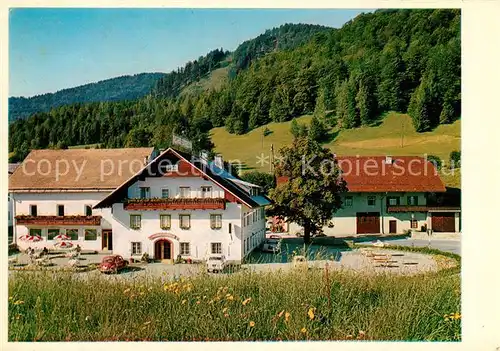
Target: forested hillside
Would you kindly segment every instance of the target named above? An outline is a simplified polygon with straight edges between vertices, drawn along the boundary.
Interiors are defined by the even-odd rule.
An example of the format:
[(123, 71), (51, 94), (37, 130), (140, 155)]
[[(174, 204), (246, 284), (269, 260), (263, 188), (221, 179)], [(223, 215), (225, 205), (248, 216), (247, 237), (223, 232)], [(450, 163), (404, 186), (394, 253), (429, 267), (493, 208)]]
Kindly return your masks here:
[(69, 104), (91, 102), (110, 101), (133, 100), (144, 96), (149, 93), (158, 79), (164, 75), (163, 73), (141, 73), (143, 74), (130, 75), (118, 77), (63, 90), (53, 93), (43, 94), (28, 98), (22, 97), (9, 97), (9, 121), (27, 117), (37, 112), (46, 112), (53, 108)]
[(233, 65), (230, 74), (232, 77), (240, 71), (249, 67), (251, 63), (259, 58), (264, 56), (268, 53), (275, 51), (282, 51), (296, 48), (306, 43), (317, 33), (331, 30), (332, 28), (319, 25), (303, 24), (286, 24), (279, 27), (268, 30), (264, 33), (253, 39), (244, 42), (238, 46), (232, 56)]
[[(231, 133), (241, 134), (272, 121), (279, 122), (290, 120), (297, 116), (314, 113), (317, 122), (347, 129), (380, 123), (380, 116), (387, 111), (409, 112), (417, 132), (429, 131), (441, 124), (449, 123), (460, 117), (460, 60), (461, 56), (460, 35), (460, 10), (439, 10), (386, 10), (358, 16), (340, 29), (311, 30), (311, 39), (294, 41), (291, 34), (284, 42), (292, 43), (283, 50), (267, 48), (268, 52), (261, 56), (254, 54), (260, 47), (256, 44), (244, 44), (231, 56), (217, 49), (208, 63), (204, 61), (198, 70), (188, 69), (179, 70), (170, 84), (164, 79), (154, 88), (156, 93), (136, 101), (66, 106), (32, 116), (27, 120), (13, 123), (10, 130), (9, 151), (16, 151), (16, 158), (22, 158), (29, 149), (79, 144), (101, 143), (105, 147), (134, 146), (150, 145), (160, 147), (169, 146), (172, 131), (183, 134), (193, 139), (197, 147), (210, 148), (208, 132), (212, 127), (224, 127)], [(198, 94), (178, 94), (182, 85), (201, 77), (216, 66), (216, 62), (230, 64), (229, 72), (238, 73), (216, 89), (209, 89)], [(271, 42), (272, 35), (263, 36), (263, 42)]]

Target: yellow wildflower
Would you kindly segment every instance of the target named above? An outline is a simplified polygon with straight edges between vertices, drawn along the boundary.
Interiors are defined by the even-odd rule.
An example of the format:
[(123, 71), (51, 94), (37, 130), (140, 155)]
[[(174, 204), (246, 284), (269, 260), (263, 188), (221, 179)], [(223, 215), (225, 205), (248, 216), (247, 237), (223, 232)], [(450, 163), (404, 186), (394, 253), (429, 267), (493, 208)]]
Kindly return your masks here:
[(181, 304), (184, 304), (188, 301), (185, 299), (183, 300), (182, 300)]
[(14, 305), (17, 305), (24, 304), (24, 301), (20, 300), (18, 300), (14, 302)]
[(124, 290), (123, 293), (126, 294), (132, 289), (128, 288)]
[(7, 299), (12, 300), (13, 298), (13, 296), (9, 296), (9, 298)]
[(282, 318), (280, 317), (284, 314), (284, 310), (283, 309), (280, 313), (279, 311), (278, 318)]
[(288, 312), (286, 312), (285, 315), (285, 321), (288, 322), (291, 316), (292, 315)]
[(143, 324), (146, 325), (147, 325), (151, 323), (151, 321), (148, 321)]
[(311, 320), (313, 320), (315, 316), (314, 313), (314, 308), (310, 308), (308, 312), (308, 315)]
[(227, 312), (228, 308), (226, 306), (222, 311), (223, 313)]
[(255, 322), (254, 321), (250, 321), (249, 324), (250, 327), (254, 327), (255, 326)]
[(226, 293), (226, 298), (230, 297), (232, 295), (228, 293), (227, 295)]
[(301, 330), (301, 333), (306, 334), (307, 332), (307, 330), (304, 326)]
[(249, 298), (246, 299), (241, 303), (245, 306), (246, 305), (252, 300), (250, 296)]
[(228, 298), (227, 296), (227, 300), (232, 301), (234, 300), (234, 298), (231, 294)]

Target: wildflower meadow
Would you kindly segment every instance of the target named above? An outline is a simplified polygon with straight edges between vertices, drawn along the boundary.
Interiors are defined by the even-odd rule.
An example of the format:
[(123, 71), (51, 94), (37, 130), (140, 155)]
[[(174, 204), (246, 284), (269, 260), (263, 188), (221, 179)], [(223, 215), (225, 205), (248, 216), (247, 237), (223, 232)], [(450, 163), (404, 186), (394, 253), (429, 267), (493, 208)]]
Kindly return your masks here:
[(97, 275), (82, 279), (78, 274), (39, 272), (13, 272), (9, 280), (9, 341), (101, 341), (112, 340), (157, 341), (320, 340), (410, 340), (459, 341), (461, 337), (460, 288), (460, 275), (455, 272), (401, 276), (385, 274), (367, 276), (360, 273), (318, 269), (283, 272), (261, 273), (244, 272), (215, 277), (204, 275), (173, 281), (158, 278), (135, 280), (120, 279), (110, 280)]

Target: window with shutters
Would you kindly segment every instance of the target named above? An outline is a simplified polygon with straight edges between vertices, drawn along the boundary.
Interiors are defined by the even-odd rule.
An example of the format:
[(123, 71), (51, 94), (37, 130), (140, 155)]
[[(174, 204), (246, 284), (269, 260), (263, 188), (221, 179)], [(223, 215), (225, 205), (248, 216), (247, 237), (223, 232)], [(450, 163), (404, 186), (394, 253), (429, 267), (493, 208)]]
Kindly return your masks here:
[(48, 233), (47, 240), (54, 240), (54, 238), (60, 234), (60, 230), (58, 229), (48, 229)]
[(190, 243), (186, 242), (181, 242), (180, 245), (180, 254), (183, 255), (190, 255)]
[(345, 197), (344, 206), (347, 207), (351, 207), (353, 204), (353, 197), (351, 196), (347, 196)]
[(140, 242), (131, 242), (131, 252), (133, 256), (138, 256), (142, 254), (142, 243)]
[(130, 215), (130, 228), (133, 229), (140, 229), (141, 227), (141, 215)]
[(165, 198), (169, 198), (169, 189), (165, 188), (164, 188), (160, 191), (162, 191), (162, 198), (167, 199)]
[(219, 241), (218, 243), (211, 243), (211, 253), (214, 254), (222, 254), (222, 245)]
[(399, 204), (399, 197), (397, 197), (391, 196), (393, 197), (388, 197), (387, 200), (387, 206), (398, 206)]
[(84, 240), (89, 241), (93, 241), (97, 240), (97, 230), (95, 229), (85, 229), (84, 232)]
[(162, 229), (166, 230), (171, 228), (171, 215), (163, 214), (161, 214), (160, 217), (160, 225), (161, 229)]
[(222, 215), (220, 214), (211, 214), (210, 217), (210, 223), (211, 229), (221, 229), (222, 227)]
[(368, 196), (367, 201), (368, 206), (375, 206), (375, 198), (376, 200), (375, 196)]
[(190, 229), (190, 215), (186, 215), (182, 214), (184, 215), (179, 215), (179, 225), (181, 229)]
[(78, 240), (78, 229), (67, 229), (66, 231), (66, 235), (70, 237), (70, 240)]
[(407, 200), (407, 204), (413, 206), (417, 206), (418, 204), (418, 196), (408, 196)]

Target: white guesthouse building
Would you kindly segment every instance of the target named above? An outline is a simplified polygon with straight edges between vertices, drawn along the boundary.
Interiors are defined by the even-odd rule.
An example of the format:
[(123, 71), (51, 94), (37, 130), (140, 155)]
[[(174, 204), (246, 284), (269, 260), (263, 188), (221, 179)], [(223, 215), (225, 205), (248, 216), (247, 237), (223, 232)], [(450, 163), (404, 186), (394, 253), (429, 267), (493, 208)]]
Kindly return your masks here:
[[(14, 203), (14, 239), (20, 248), (33, 247), (51, 247), (57, 243), (56, 236), (62, 234), (69, 236), (72, 244), (78, 244), (84, 249), (103, 251), (122, 255), (126, 258), (136, 257), (146, 253), (158, 260), (171, 260), (179, 256), (201, 261), (209, 254), (224, 254), (229, 261), (239, 262), (265, 239), (265, 224), (264, 207), (271, 202), (260, 193), (260, 187), (241, 180), (224, 171), (221, 158), (217, 157), (215, 161), (204, 159), (194, 159), (189, 155), (169, 148), (158, 156), (152, 148), (133, 149), (85, 150), (41, 150), (33, 151), (11, 177), (9, 187)], [(36, 242), (22, 241), (28, 235), (39, 235), (43, 240)], [(62, 160), (66, 160), (69, 167), (65, 168)]]

